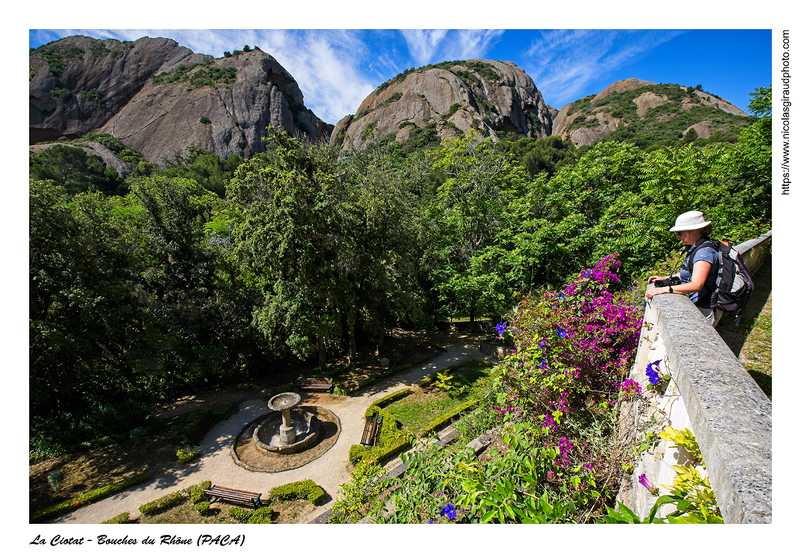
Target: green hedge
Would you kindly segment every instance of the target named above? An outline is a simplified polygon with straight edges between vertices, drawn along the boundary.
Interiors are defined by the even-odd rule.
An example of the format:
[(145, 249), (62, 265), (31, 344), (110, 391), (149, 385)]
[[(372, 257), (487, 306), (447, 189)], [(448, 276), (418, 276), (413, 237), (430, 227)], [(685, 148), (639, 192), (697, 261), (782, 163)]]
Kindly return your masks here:
[(323, 489), (309, 479), (276, 487), (271, 490), (269, 494), (270, 500), (276, 501), (283, 500), (306, 499), (316, 506), (321, 505), (324, 501), (324, 497), (325, 493)]
[(32, 514), (30, 520), (34, 522), (60, 515), (109, 496), (120, 491), (148, 480), (149, 476), (146, 471), (125, 479), (102, 487), (98, 489), (87, 492), (76, 497), (53, 506), (38, 511)]
[(254, 510), (248, 509), (241, 507), (231, 507), (228, 511), (228, 517), (240, 523), (259, 524), (268, 524), (272, 522), (273, 509), (269, 506), (264, 506)]
[(199, 484), (191, 486), (188, 489), (189, 497), (192, 504), (197, 504), (206, 501), (206, 496), (202, 489), (211, 489), (211, 481), (206, 480)]
[(373, 402), (371, 406), (380, 407), (384, 407), (389, 404), (395, 401), (412, 393), (412, 389), (410, 387), (406, 387), (399, 390)]
[(185, 499), (184, 490), (180, 490), (169, 494), (151, 502), (144, 504), (139, 507), (140, 512), (145, 515), (152, 515), (169, 509), (182, 503)]
[(123, 524), (132, 523), (129, 512), (124, 512), (112, 518), (101, 523), (102, 524)]
[(367, 410), (365, 414), (366, 418), (377, 413), (381, 418), (381, 423), (378, 435), (375, 442), (375, 446), (364, 446), (357, 444), (350, 447), (349, 460), (354, 466), (364, 459), (373, 459), (378, 463), (383, 463), (407, 448), (411, 446), (412, 436), (406, 431), (402, 429), (396, 418), (377, 405), (373, 404)]

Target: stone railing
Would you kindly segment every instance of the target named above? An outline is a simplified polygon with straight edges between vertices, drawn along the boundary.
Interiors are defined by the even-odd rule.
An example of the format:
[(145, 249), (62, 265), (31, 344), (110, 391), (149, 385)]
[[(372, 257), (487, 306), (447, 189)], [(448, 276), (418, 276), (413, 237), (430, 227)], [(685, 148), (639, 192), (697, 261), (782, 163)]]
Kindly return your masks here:
[[(696, 437), (723, 520), (727, 523), (772, 523), (772, 403), (750, 376), (727, 345), (685, 295), (660, 294), (647, 304), (636, 360), (630, 375), (644, 389), (648, 381), (645, 372), (647, 364), (658, 361), (661, 372), (672, 376), (664, 395), (656, 395), (648, 403), (636, 402), (624, 404), (621, 423), (622, 431), (632, 443), (648, 421), (655, 417), (678, 430), (689, 429)], [(631, 478), (623, 483), (618, 499), (642, 518), (649, 513), (656, 500), (637, 480), (641, 474), (660, 487), (671, 484), (675, 473), (672, 466), (686, 462), (686, 454), (670, 442), (663, 440), (643, 454)], [(739, 245), (737, 249), (751, 273), (757, 271), (769, 251), (771, 233)], [(668, 505), (659, 510), (659, 516), (665, 516), (672, 507)]]

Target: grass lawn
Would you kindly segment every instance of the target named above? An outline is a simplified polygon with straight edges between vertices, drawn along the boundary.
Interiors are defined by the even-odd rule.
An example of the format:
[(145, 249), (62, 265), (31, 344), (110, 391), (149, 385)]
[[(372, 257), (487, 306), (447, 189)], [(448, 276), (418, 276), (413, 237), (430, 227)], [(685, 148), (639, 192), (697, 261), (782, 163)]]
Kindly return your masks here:
[(772, 265), (771, 255), (753, 277), (755, 288), (742, 314), (739, 326), (735, 326), (733, 317), (723, 318), (717, 327), (717, 331), (748, 372), (771, 400), (772, 374)]
[(403, 426), (417, 436), (434, 420), (466, 402), (483, 396), (491, 386), (491, 363), (484, 361), (473, 361), (444, 370), (444, 373), (452, 377), (448, 384), (451, 388), (444, 390), (437, 386), (435, 380), (429, 385), (416, 388), (414, 393), (386, 406), (385, 410), (398, 419)]

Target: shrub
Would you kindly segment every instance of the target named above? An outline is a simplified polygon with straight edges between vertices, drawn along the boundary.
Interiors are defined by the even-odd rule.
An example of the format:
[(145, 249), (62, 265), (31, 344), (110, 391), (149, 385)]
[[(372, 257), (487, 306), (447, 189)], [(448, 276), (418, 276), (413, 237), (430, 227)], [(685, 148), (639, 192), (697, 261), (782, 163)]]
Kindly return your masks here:
[(372, 406), (379, 407), (384, 407), (389, 404), (402, 398), (412, 393), (412, 389), (410, 387), (406, 387), (399, 390), (381, 398), (372, 403)]
[(64, 475), (62, 469), (57, 469), (48, 474), (47, 479), (48, 483), (54, 491), (58, 492), (60, 489), (63, 482)]
[(211, 120), (204, 116), (202, 116), (199, 121), (202, 124), (208, 125), (211, 124)]
[(387, 482), (384, 477), (388, 474), (387, 470), (378, 464), (364, 462), (359, 464), (351, 474), (350, 482), (341, 484), (337, 500), (332, 509), (333, 514), (329, 522), (334, 523), (355, 523), (362, 517), (360, 511), (370, 499), (381, 493), (387, 486)]
[(195, 504), (194, 507), (195, 510), (199, 515), (204, 517), (209, 515), (210, 507), (210, 501), (202, 501)]
[(309, 479), (280, 486), (272, 489), (269, 494), (271, 500), (277, 501), (282, 500), (307, 499), (313, 504), (317, 506), (321, 505), (324, 501), (324, 490)]
[(102, 108), (105, 107), (104, 100), (101, 93), (99, 89), (96, 88), (84, 91), (81, 91), (81, 95), (84, 99), (93, 103)]
[(62, 102), (67, 102), (72, 96), (72, 91), (68, 89), (60, 88), (55, 88), (51, 90), (50, 89), (49, 93), (51, 97)]
[(112, 518), (101, 523), (102, 524), (125, 524), (131, 522), (129, 512), (124, 512)]
[(185, 464), (191, 463), (197, 459), (201, 456), (200, 450), (196, 448), (184, 447), (177, 447), (176, 450), (176, 455), (180, 463)]
[(169, 509), (183, 502), (185, 498), (183, 490), (179, 490), (153, 501), (140, 506), (139, 511), (145, 515), (152, 515)]
[(254, 511), (240, 507), (231, 507), (228, 511), (228, 517), (241, 523), (247, 523)]
[(472, 400), (464, 403), (452, 410), (440, 416), (423, 429), (421, 433), (423, 436), (436, 430), (462, 413), (473, 408), (478, 404), (478, 400)]
[(410, 447), (412, 438), (409, 432), (403, 430), (395, 417), (374, 404), (367, 409), (365, 416), (370, 416), (377, 413), (381, 418), (381, 422), (374, 446), (365, 446), (358, 444), (351, 446), (349, 454), (349, 460), (354, 466), (365, 460), (381, 463), (391, 458), (402, 451)]
[(193, 504), (197, 504), (201, 502), (206, 500), (206, 496), (202, 489), (210, 489), (211, 485), (211, 481), (204, 481), (199, 484), (192, 486), (188, 489), (190, 501)]
[(259, 508), (252, 512), (247, 522), (250, 524), (272, 524), (272, 519), (273, 511), (270, 506), (264, 506)]

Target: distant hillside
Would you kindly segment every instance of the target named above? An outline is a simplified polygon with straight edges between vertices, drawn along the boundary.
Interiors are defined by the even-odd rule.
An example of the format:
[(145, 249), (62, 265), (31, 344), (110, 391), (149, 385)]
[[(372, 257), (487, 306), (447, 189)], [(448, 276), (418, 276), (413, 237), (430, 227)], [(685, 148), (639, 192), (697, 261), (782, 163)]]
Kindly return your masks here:
[(563, 107), (558, 113), (553, 123), (552, 133), (572, 142), (577, 146), (593, 145), (598, 141), (611, 139), (632, 142), (644, 147), (692, 138), (708, 138), (722, 140), (735, 137), (741, 128), (750, 124), (751, 119), (745, 112), (721, 98), (712, 95), (699, 89), (672, 84), (661, 84), (635, 79), (628, 79), (613, 84), (597, 95), (591, 95)]
[(146, 37), (132, 42), (102, 41), (83, 36), (73, 36), (30, 50), (30, 143), (67, 137), (74, 138), (95, 130), (113, 135), (126, 145), (141, 152), (147, 160), (160, 164), (191, 146), (212, 151), (223, 157), (235, 154), (245, 157), (264, 150), (263, 139), (267, 125), (279, 126), (294, 135), (305, 135), (313, 139), (326, 138), (333, 129), (304, 106), (302, 93), (293, 77), (271, 56), (257, 49), (246, 48), (218, 59), (193, 52), (168, 39)]
[(405, 71), (380, 86), (363, 100), (355, 115), (350, 115), (337, 122), (332, 139), (346, 147), (361, 148), (372, 133), (375, 139), (390, 137), (402, 143), (422, 131), (432, 131), (441, 139), (469, 131), (472, 127), (495, 139), (499, 131), (517, 136), (542, 137), (550, 135), (552, 123), (551, 113), (530, 77), (513, 63), (488, 60), (468, 60), (445, 62)]

